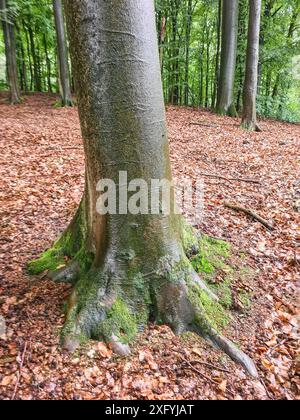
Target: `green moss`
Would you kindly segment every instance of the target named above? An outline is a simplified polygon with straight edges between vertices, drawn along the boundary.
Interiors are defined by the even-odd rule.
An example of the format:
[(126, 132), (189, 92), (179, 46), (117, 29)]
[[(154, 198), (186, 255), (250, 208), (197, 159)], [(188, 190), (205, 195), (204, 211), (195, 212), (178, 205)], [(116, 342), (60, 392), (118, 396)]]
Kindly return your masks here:
[(121, 299), (117, 299), (111, 308), (107, 313), (107, 318), (102, 322), (100, 326), (101, 330), (101, 334), (108, 340), (114, 335), (118, 337), (122, 343), (128, 343), (134, 339), (138, 331), (138, 325), (139, 317), (131, 312), (129, 308)]
[(199, 248), (199, 252), (191, 260), (193, 266), (196, 271), (200, 273), (204, 273), (210, 275), (214, 274), (218, 269), (229, 269), (229, 266), (225, 264), (224, 259), (230, 257), (230, 245), (223, 241), (214, 239), (209, 237), (210, 236), (202, 235), (198, 242)]
[(245, 309), (250, 309), (251, 305), (251, 297), (248, 293), (243, 291), (238, 293), (238, 298)]
[[(221, 304), (211, 299), (209, 295), (199, 287), (195, 285), (190, 285), (189, 290), (189, 297), (194, 306), (201, 316), (198, 320), (204, 328), (203, 321), (203, 313), (207, 321), (211, 326), (217, 330), (226, 327), (230, 320), (230, 316)], [(197, 319), (197, 312), (196, 314), (196, 321)]]
[(198, 239), (196, 230), (189, 224), (184, 221), (182, 223), (182, 241), (183, 247), (186, 253), (188, 254), (192, 251), (194, 250), (198, 250), (199, 243), (199, 239)]
[(54, 243), (52, 247), (43, 253), (38, 259), (31, 261), (27, 264), (27, 269), (29, 274), (33, 275), (37, 275), (42, 273), (47, 270), (51, 271), (55, 271), (61, 266), (66, 265), (68, 259), (74, 259), (80, 263), (80, 267), (82, 271), (87, 271), (90, 267), (92, 263), (93, 259), (93, 255), (87, 253), (84, 246), (76, 253), (73, 252), (74, 248), (72, 240), (72, 236), (69, 232), (62, 235), (60, 239)]
[(28, 271), (28, 273), (32, 275), (36, 275), (41, 273), (47, 270), (51, 270), (52, 271), (56, 270), (59, 266), (64, 265), (66, 261), (64, 255), (53, 247), (42, 254), (39, 258), (28, 263), (27, 267)]
[(230, 278), (226, 278), (225, 280), (220, 283), (216, 285), (212, 285), (211, 287), (218, 297), (219, 297), (220, 301), (219, 301), (221, 305), (223, 305), (226, 309), (230, 309), (232, 306), (233, 302), (232, 297), (232, 293), (230, 285), (231, 285), (231, 280)]

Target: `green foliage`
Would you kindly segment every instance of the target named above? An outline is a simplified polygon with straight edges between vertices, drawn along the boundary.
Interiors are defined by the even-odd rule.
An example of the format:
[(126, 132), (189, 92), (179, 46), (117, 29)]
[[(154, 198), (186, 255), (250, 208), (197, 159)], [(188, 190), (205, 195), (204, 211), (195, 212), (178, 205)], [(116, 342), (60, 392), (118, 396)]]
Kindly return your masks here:
[[(162, 67), (163, 90), (166, 102), (176, 105), (183, 105), (213, 108), (216, 102), (217, 74), (220, 56), (219, 27), (219, 0), (156, 0), (156, 20)], [(299, 0), (263, 0), (260, 42), (259, 84), (257, 106), (259, 115), (294, 122), (300, 122), (300, 62), (300, 11)], [(56, 54), (56, 37), (54, 24), (52, 0), (6, 0), (9, 8), (8, 18), (15, 23), (18, 71), (22, 90), (58, 92), (58, 74)], [(242, 94), (245, 72), (249, 3), (244, 0), (240, 0), (235, 90), (236, 108), (240, 113), (242, 105)], [(1, 39), (0, 46), (0, 90), (8, 89), (5, 79), (5, 66), (1, 59), (4, 53), (4, 44)]]

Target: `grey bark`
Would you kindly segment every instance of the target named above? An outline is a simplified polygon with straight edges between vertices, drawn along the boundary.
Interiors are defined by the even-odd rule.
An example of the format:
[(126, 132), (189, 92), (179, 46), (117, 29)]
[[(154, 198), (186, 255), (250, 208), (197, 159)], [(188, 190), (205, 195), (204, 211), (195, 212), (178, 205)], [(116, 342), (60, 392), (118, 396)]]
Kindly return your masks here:
[(0, 0), (0, 8), (2, 24), (5, 47), (6, 62), (8, 83), (10, 88), (10, 101), (13, 105), (21, 102), (20, 95), (18, 80), (18, 73), (16, 53), (16, 44), (14, 28), (12, 17), (8, 15), (8, 11), (7, 4), (5, 0)]
[(217, 42), (216, 51), (215, 72), (215, 76), (213, 88), (212, 103), (212, 108), (215, 108), (216, 104), (216, 100), (218, 88), (218, 83), (220, 75), (219, 70), (220, 72), (220, 54), (221, 34), (222, 10), (222, 0), (218, 0), (218, 8), (217, 25), (216, 23), (217, 29)]
[(233, 116), (237, 115), (234, 102), (234, 90), (235, 72), (237, 49), (238, 16), (238, 0), (223, 0), (222, 19), (222, 37), (221, 56), (220, 75), (217, 99), (217, 105), (216, 109), (219, 114), (227, 114)]
[(261, 0), (249, 0), (250, 7), (249, 12), (248, 38), (247, 45), (246, 68), (243, 96), (243, 105), (242, 126), (253, 131), (258, 129), (256, 117), (256, 101), (258, 77), (259, 46), (259, 40), (261, 13)]
[(66, 40), (65, 27), (63, 12), (62, 0), (53, 0), (53, 5), (55, 21), (55, 25), (57, 37), (57, 47), (58, 59), (59, 75), (62, 106), (73, 106), (70, 84), (69, 70), (68, 61), (68, 53)]
[(39, 68), (38, 57), (35, 44), (34, 35), (32, 28), (29, 23), (27, 26), (29, 35), (31, 53), (33, 61), (33, 69), (34, 83), (34, 87), (35, 91), (41, 92), (42, 90), (40, 77), (39, 72)]

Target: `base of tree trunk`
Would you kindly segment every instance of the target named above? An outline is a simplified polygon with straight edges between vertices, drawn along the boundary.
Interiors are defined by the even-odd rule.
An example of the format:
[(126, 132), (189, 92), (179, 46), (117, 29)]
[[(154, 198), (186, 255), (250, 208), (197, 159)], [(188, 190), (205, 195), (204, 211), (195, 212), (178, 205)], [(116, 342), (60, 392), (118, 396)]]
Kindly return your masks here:
[(216, 113), (220, 115), (233, 117), (234, 118), (238, 117), (238, 113), (234, 104), (231, 104), (228, 108), (226, 107), (218, 106), (216, 109)]
[[(223, 310), (216, 296), (194, 270), (188, 256), (198, 254), (199, 237), (190, 226), (184, 225), (182, 243), (178, 248), (181, 256), (178, 261), (167, 255), (157, 260), (150, 273), (136, 272), (134, 265), (134, 257), (129, 255), (117, 261), (106, 259), (100, 267), (93, 265), (93, 256), (85, 251), (86, 247), (84, 232), (80, 219), (81, 212), (79, 211), (68, 229), (56, 243), (38, 259), (28, 264), (29, 273), (35, 274), (48, 270), (51, 278), (56, 281), (72, 282), (75, 286), (68, 304), (65, 324), (62, 333), (62, 343), (65, 348), (72, 352), (88, 339), (105, 340), (117, 354), (126, 355), (130, 353), (130, 345), (134, 340), (136, 335), (150, 322), (169, 325), (176, 334), (181, 334), (187, 331), (194, 332), (208, 340), (244, 367), (247, 372), (254, 377), (259, 376), (254, 363), (248, 356), (217, 331), (218, 326), (213, 319), (222, 316)], [(65, 266), (67, 258), (71, 261)], [(73, 229), (79, 225), (81, 229)]]
[(258, 124), (254, 121), (245, 119), (243, 119), (241, 125), (242, 128), (248, 131), (253, 131), (260, 132), (262, 131)]

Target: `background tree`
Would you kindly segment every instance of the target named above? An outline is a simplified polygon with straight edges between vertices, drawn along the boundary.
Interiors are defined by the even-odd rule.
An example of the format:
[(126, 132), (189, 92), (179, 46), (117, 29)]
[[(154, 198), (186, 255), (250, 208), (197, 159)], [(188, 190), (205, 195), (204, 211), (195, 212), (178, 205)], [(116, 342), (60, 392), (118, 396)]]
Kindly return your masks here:
[(16, 46), (15, 35), (14, 22), (13, 17), (9, 10), (9, 3), (6, 2), (6, 0), (0, 0), (0, 15), (2, 23), (5, 48), (7, 74), (8, 82), (10, 89), (10, 103), (15, 104), (20, 103), (20, 95), (18, 77), (17, 63), (16, 52)]
[[(216, 109), (217, 85), (219, 81), (220, 70), (221, 18), (221, 0), (156, 0), (156, 18), (165, 103)], [(257, 115), (292, 121), (300, 121), (299, 90), (300, 80), (298, 63), (300, 46), (299, 0), (262, 0), (262, 16), (260, 42), (258, 80)], [(17, 62), (18, 73), (21, 89), (27, 91), (60, 92), (59, 72), (57, 60), (57, 44), (52, 1), (46, 0), (9, 0), (10, 6), (14, 20), (16, 32)], [(243, 88), (245, 78), (249, 1), (239, 0), (238, 36), (236, 69), (233, 96), (237, 111), (241, 111)], [(0, 89), (7, 90), (5, 64), (5, 51), (3, 35), (1, 30), (0, 39)]]
[(62, 0), (53, 0), (53, 4), (55, 20), (55, 24), (57, 37), (57, 50), (58, 54), (59, 74), (60, 85), (62, 105), (65, 106), (71, 106), (73, 105), (70, 86), (69, 72), (68, 59), (68, 55), (66, 43), (65, 27), (63, 13), (62, 4)]
[(235, 72), (237, 48), (238, 14), (238, 0), (223, 0), (222, 27), (221, 65), (220, 70), (220, 75), (218, 87), (218, 92), (217, 105), (216, 109), (218, 113), (232, 116), (236, 116), (236, 108), (234, 102), (234, 88)]
[(256, 98), (257, 90), (258, 70), (259, 48), (259, 35), (260, 27), (261, 5), (261, 0), (249, 0), (250, 6), (249, 14), (248, 37), (245, 80), (243, 95), (243, 105), (242, 126), (247, 129), (254, 131), (254, 130), (259, 131), (256, 119)]

